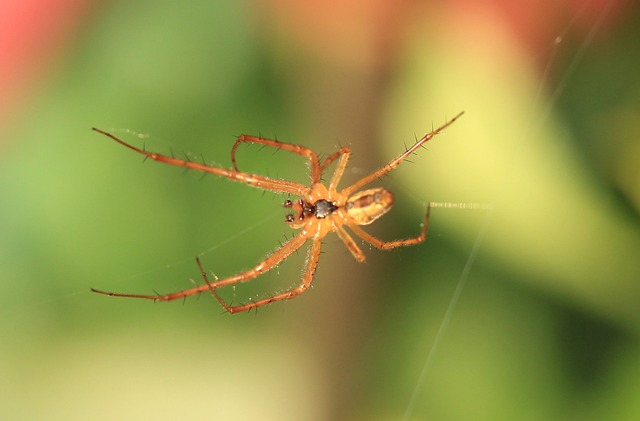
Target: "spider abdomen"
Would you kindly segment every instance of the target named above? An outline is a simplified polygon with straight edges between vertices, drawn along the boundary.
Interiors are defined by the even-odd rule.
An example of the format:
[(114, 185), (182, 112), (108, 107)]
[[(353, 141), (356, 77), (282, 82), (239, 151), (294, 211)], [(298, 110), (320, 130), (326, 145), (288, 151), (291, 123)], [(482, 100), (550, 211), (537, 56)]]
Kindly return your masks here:
[(393, 204), (394, 199), (392, 193), (383, 188), (373, 188), (356, 193), (348, 199), (344, 207), (348, 214), (354, 221), (358, 225), (368, 225), (389, 211)]

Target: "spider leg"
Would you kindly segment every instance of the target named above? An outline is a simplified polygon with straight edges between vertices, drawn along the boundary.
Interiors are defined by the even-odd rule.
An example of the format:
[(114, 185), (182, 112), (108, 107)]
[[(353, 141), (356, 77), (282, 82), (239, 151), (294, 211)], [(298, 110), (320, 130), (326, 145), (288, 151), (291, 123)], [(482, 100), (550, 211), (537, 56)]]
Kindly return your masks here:
[[(301, 281), (299, 285), (293, 288), (266, 298), (250, 302), (246, 304), (238, 305), (230, 305), (220, 298), (213, 288), (212, 292), (224, 308), (230, 313), (234, 313), (246, 311), (278, 301), (285, 300), (293, 298), (307, 290), (310, 286), (313, 280), (320, 256), (321, 248), (321, 238), (314, 238), (310, 247), (307, 261), (307, 265)], [(203, 271), (203, 275), (206, 281), (206, 275)], [(215, 283), (209, 284), (214, 285)]]
[(168, 156), (143, 150), (125, 142), (113, 135), (99, 129), (93, 128), (93, 130), (106, 136), (126, 147), (151, 159), (171, 165), (181, 166), (187, 168), (210, 173), (244, 183), (257, 188), (283, 193), (287, 193), (300, 196), (305, 194), (308, 190), (308, 188), (298, 183), (278, 179), (274, 179), (253, 174), (245, 173), (240, 171), (221, 168)]
[(334, 160), (338, 158), (343, 154), (343, 150), (346, 149), (350, 152), (349, 148), (345, 147), (344, 147), (328, 156), (324, 157), (320, 165), (321, 172), (325, 172), (324, 171)]
[(321, 172), (318, 156), (314, 151), (305, 147), (297, 145), (247, 135), (240, 135), (237, 139), (232, 149), (231, 155), (233, 166), (236, 171), (239, 171), (236, 160), (236, 156), (237, 149), (241, 143), (252, 143), (265, 145), (284, 150), (306, 157), (309, 161), (311, 172), (311, 179), (312, 183), (320, 182)]
[(331, 192), (335, 192), (337, 190), (337, 186), (342, 177), (351, 153), (350, 149), (347, 147), (342, 147), (341, 149), (325, 158), (321, 164), (320, 168), (322, 172), (336, 159), (340, 158), (336, 168), (330, 182), (328, 190)]
[(206, 291), (212, 291), (218, 300), (227, 308), (228, 307), (218, 296), (215, 292), (215, 289), (232, 284), (249, 281), (268, 271), (280, 263), (301, 247), (308, 239), (300, 232), (299, 234), (291, 239), (274, 252), (251, 269), (229, 277), (212, 282), (209, 281), (202, 267), (198, 258), (195, 259), (206, 282), (207, 283), (192, 288), (164, 295), (151, 295), (129, 294), (114, 293), (91, 289), (94, 292), (108, 296), (134, 298), (148, 299), (156, 301), (170, 301), (191, 296)]
[(365, 231), (359, 226), (352, 223), (348, 223), (349, 228), (357, 235), (364, 240), (370, 243), (378, 249), (386, 250), (401, 246), (411, 245), (420, 243), (424, 241), (426, 237), (426, 233), (428, 228), (429, 218), (431, 206), (429, 205), (427, 209), (423, 225), (422, 226), (422, 232), (418, 236), (405, 239), (389, 241), (385, 241), (373, 236)]
[(456, 121), (464, 112), (460, 112), (459, 114), (441, 126), (434, 130), (424, 136), (404, 152), (376, 171), (364, 177), (342, 191), (341, 194), (348, 196), (350, 196), (364, 186), (369, 183), (385, 175), (397, 167), (404, 160), (436, 135)]
[(346, 231), (342, 226), (334, 226), (334, 228), (339, 237), (344, 243), (347, 248), (351, 253), (356, 260), (360, 263), (364, 262), (366, 259), (366, 257), (350, 235)]

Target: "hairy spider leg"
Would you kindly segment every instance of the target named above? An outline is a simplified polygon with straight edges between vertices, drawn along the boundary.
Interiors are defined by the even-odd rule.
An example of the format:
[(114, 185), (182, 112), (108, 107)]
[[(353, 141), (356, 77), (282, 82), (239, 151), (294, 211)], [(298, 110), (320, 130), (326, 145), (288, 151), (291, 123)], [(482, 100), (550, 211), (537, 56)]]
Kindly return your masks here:
[(418, 236), (404, 239), (388, 241), (382, 240), (368, 233), (359, 226), (345, 217), (341, 217), (341, 223), (334, 222), (333, 230), (336, 232), (356, 261), (360, 263), (365, 261), (366, 257), (353, 239), (344, 228), (344, 224), (355, 234), (363, 240), (369, 243), (375, 247), (382, 250), (387, 250), (398, 247), (419, 244), (425, 240), (429, 222), (430, 206), (427, 209), (421, 232)]
[(350, 154), (350, 149), (347, 147), (341, 147), (339, 150), (324, 158), (320, 165), (321, 171), (324, 172), (324, 171), (334, 160), (338, 158), (342, 155), (346, 153), (346, 154)]
[[(284, 260), (301, 247), (309, 237), (309, 233), (301, 232), (268, 257), (249, 270), (233, 276), (213, 282), (209, 282), (198, 257), (196, 261), (207, 284), (189, 289), (163, 295), (130, 294), (106, 292), (91, 288), (93, 292), (109, 296), (148, 299), (156, 301), (170, 301), (194, 295), (208, 290), (212, 292), (224, 308), (231, 313), (246, 310), (275, 301), (291, 298), (301, 293), (308, 288), (312, 281), (319, 258), (320, 253), (321, 237), (314, 240), (310, 248), (306, 271), (301, 284), (297, 287), (271, 297), (244, 305), (232, 306), (226, 303), (217, 293), (214, 289), (241, 282), (245, 282), (253, 279), (272, 268)], [(332, 161), (349, 152), (348, 148), (343, 148), (325, 159), (321, 170), (316, 153), (304, 147), (244, 135), (239, 137), (232, 151), (232, 159), (235, 167), (233, 171), (145, 151), (127, 143), (107, 132), (94, 128), (94, 130), (114, 140), (124, 146), (157, 161), (172, 165), (176, 165), (208, 172), (252, 185), (256, 187), (305, 196), (299, 189), (290, 192), (290, 188), (299, 186), (306, 191), (306, 187), (298, 184), (281, 180), (275, 180), (239, 171), (235, 159), (235, 151), (240, 143), (245, 142), (259, 143), (287, 150), (308, 157), (313, 178), (317, 178), (319, 183), (321, 174)], [(336, 185), (343, 172), (346, 165), (346, 160), (342, 159), (333, 177)], [(361, 256), (360, 262), (365, 258), (360, 251)], [(350, 242), (357, 248), (354, 242), (349, 238)], [(251, 180), (258, 180), (254, 185)]]
[[(172, 301), (177, 299), (184, 298), (206, 291), (213, 291), (218, 288), (237, 283), (249, 281), (268, 271), (280, 263), (301, 247), (309, 239), (302, 232), (295, 236), (266, 258), (250, 269), (240, 273), (214, 282), (210, 282), (205, 277), (206, 284), (197, 286), (192, 288), (164, 295), (150, 295), (132, 294), (114, 293), (91, 289), (94, 292), (109, 296), (131, 298), (137, 298), (148, 299), (156, 301)], [(214, 294), (225, 308), (230, 307), (214, 293)], [(198, 258), (195, 259), (202, 272), (202, 267)]]
[(385, 175), (397, 167), (404, 160), (436, 135), (456, 121), (465, 112), (463, 111), (458, 114), (453, 118), (438, 128), (425, 135), (404, 152), (376, 171), (362, 178), (340, 192), (344, 195), (350, 196), (355, 192), (359, 190), (364, 186)]
[(114, 140), (124, 146), (153, 160), (167, 164), (185, 167), (191, 169), (202, 171), (231, 179), (235, 181), (241, 182), (257, 188), (283, 193), (287, 193), (299, 196), (303, 196), (308, 190), (308, 188), (298, 183), (256, 175), (239, 171), (226, 169), (181, 159), (143, 150), (127, 143), (109, 133), (93, 127), (93, 130), (106, 136)]
[(334, 224), (334, 230), (345, 245), (354, 258), (358, 263), (363, 263), (366, 259), (366, 257), (362, 251), (353, 239), (345, 229), (340, 225)]
[[(443, 125), (432, 131), (424, 136), (404, 152), (376, 171), (362, 178), (340, 192), (340, 196), (345, 197), (350, 196), (364, 186), (381, 177), (393, 170), (409, 156), (440, 132), (458, 119), (465, 112), (463, 111)], [(368, 233), (355, 223), (348, 218), (344, 218), (344, 222), (349, 228), (353, 232), (362, 239), (379, 249), (386, 250), (402, 246), (417, 244), (423, 242), (426, 238), (426, 234), (428, 227), (430, 212), (430, 204), (427, 208), (421, 232), (418, 236), (405, 239), (388, 241), (382, 240)], [(350, 236), (342, 229), (335, 229), (339, 236), (357, 261), (362, 262), (365, 258), (361, 251)], [(349, 152), (348, 149), (346, 153), (343, 157), (348, 160)], [(332, 181), (333, 188), (337, 188), (337, 181), (334, 186)]]
[(248, 135), (240, 135), (232, 148), (231, 154), (233, 166), (236, 171), (239, 171), (236, 160), (236, 155), (237, 149), (241, 143), (249, 143), (260, 144), (273, 147), (291, 152), (305, 157), (309, 160), (311, 180), (313, 184), (320, 182), (321, 174), (321, 170), (318, 157), (316, 153), (310, 149), (303, 146), (276, 141)]
[[(341, 149), (326, 158), (321, 165), (321, 168), (325, 169), (333, 161), (338, 158), (340, 158), (329, 185), (329, 192), (333, 193), (337, 192), (337, 186), (341, 179), (343, 175), (351, 153), (351, 150), (347, 147), (342, 147)], [(340, 205), (344, 205), (343, 201), (346, 201), (347, 196), (340, 194), (339, 197), (340, 201)]]
[(305, 157), (309, 160), (311, 183), (316, 184), (321, 183), (321, 179), (322, 175), (328, 166), (336, 159), (341, 158), (339, 165), (334, 173), (328, 191), (334, 192), (347, 164), (348, 158), (351, 152), (348, 147), (343, 147), (327, 157), (320, 163), (318, 156), (315, 152), (308, 148), (301, 146), (253, 136), (246, 135), (242, 135), (237, 138), (231, 153), (234, 170), (239, 171), (236, 158), (237, 149), (241, 143), (247, 143), (260, 144), (285, 150)]
[(225, 309), (228, 313), (235, 313), (249, 310), (278, 301), (291, 299), (302, 293), (308, 289), (312, 283), (319, 260), (321, 249), (321, 238), (314, 238), (309, 248), (306, 266), (302, 279), (299, 285), (295, 287), (269, 297), (244, 304), (236, 305), (230, 305), (220, 297), (216, 291), (218, 281), (214, 282), (209, 282), (206, 272), (202, 267), (198, 259), (197, 262), (205, 282), (215, 297)]
[(364, 240), (371, 244), (375, 247), (382, 250), (386, 250), (402, 246), (406, 246), (420, 243), (425, 240), (428, 227), (431, 206), (429, 205), (427, 209), (421, 232), (418, 236), (404, 239), (388, 241), (382, 240), (368, 233), (359, 226), (350, 222), (347, 222), (347, 226), (357, 235)]

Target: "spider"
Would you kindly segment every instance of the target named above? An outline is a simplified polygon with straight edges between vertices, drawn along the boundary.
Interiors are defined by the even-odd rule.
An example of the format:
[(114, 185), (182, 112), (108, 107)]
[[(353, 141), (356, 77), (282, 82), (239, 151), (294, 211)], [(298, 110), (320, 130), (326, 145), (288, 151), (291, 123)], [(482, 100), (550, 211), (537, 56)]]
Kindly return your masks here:
[[(297, 200), (284, 200), (283, 207), (293, 210), (284, 220), (291, 228), (301, 230), (270, 255), (250, 269), (223, 279), (210, 280), (198, 257), (196, 262), (204, 280), (204, 284), (188, 289), (164, 295), (147, 295), (116, 293), (90, 289), (94, 292), (109, 296), (148, 299), (156, 301), (170, 301), (191, 296), (209, 290), (228, 313), (246, 311), (278, 301), (294, 298), (308, 289), (312, 283), (319, 260), (323, 237), (335, 231), (357, 262), (364, 262), (366, 257), (346, 229), (377, 248), (384, 250), (421, 243), (425, 240), (429, 220), (430, 206), (427, 207), (421, 233), (415, 237), (391, 241), (380, 240), (363, 230), (360, 226), (370, 224), (389, 211), (394, 201), (392, 193), (381, 187), (359, 190), (363, 187), (393, 170), (409, 156), (461, 116), (463, 111), (452, 119), (424, 136), (398, 156), (382, 167), (339, 191), (338, 187), (351, 153), (349, 147), (343, 147), (321, 160), (315, 152), (305, 147), (257, 137), (242, 135), (238, 137), (231, 151), (233, 169), (226, 169), (146, 151), (131, 145), (111, 134), (95, 128), (93, 130), (106, 136), (124, 146), (153, 160), (217, 175), (261, 189), (297, 196)], [(262, 299), (254, 300), (244, 304), (232, 305), (224, 301), (217, 292), (218, 288), (251, 280), (277, 266), (305, 244), (311, 239), (305, 270), (298, 286)], [(305, 157), (309, 162), (311, 183), (308, 187), (299, 183), (247, 173), (240, 170), (236, 161), (236, 149), (243, 143), (259, 144), (284, 150)], [(337, 166), (327, 186), (321, 182), (321, 177), (329, 165), (337, 160)]]

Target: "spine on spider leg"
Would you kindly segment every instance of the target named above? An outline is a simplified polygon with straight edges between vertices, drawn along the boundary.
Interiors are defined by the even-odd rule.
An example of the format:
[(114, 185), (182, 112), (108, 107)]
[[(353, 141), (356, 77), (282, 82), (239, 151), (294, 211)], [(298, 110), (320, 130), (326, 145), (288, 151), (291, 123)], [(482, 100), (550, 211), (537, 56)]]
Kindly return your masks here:
[(221, 168), (174, 157), (147, 151), (129, 144), (109, 133), (93, 127), (93, 130), (106, 136), (127, 148), (143, 155), (148, 158), (165, 164), (184, 167), (188, 169), (196, 170), (217, 175), (261, 189), (273, 191), (280, 193), (287, 193), (302, 196), (307, 192), (308, 188), (298, 183), (284, 180), (276, 179), (229, 169)]
[(362, 178), (350, 186), (342, 190), (341, 194), (348, 196), (373, 181), (389, 173), (409, 157), (415, 150), (423, 145), (452, 124), (461, 116), (464, 114), (464, 110), (455, 116), (450, 120), (444, 124), (428, 133), (401, 154), (382, 167), (370, 174)]

